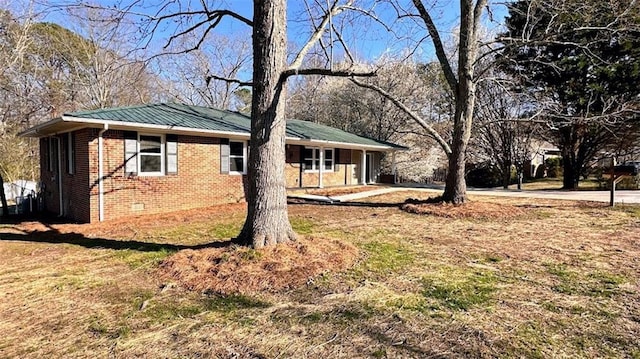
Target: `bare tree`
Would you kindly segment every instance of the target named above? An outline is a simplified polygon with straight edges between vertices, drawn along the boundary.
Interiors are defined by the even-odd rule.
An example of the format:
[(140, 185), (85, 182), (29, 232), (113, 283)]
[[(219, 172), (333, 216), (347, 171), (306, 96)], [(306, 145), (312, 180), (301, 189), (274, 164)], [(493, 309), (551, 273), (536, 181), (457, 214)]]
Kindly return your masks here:
[[(442, 197), (443, 201), (462, 205), (466, 200), (466, 191), (465, 172), (466, 152), (471, 134), (472, 125), (476, 103), (476, 85), (478, 77), (475, 71), (475, 67), (479, 52), (480, 28), (480, 20), (488, 0), (459, 0), (460, 13), (459, 39), (457, 49), (457, 60), (454, 64), (447, 54), (438, 29), (430, 12), (421, 0), (412, 0), (413, 5), (418, 14), (407, 12), (400, 16), (411, 18), (420, 18), (434, 45), (436, 55), (449, 90), (453, 97), (452, 130), (450, 142), (448, 141), (427, 121), (420, 114), (413, 111), (408, 106), (388, 92), (378, 86), (354, 79), (356, 84), (376, 91), (393, 102), (402, 109), (426, 131), (442, 148), (447, 155), (449, 166), (444, 193)], [(400, 11), (400, 5), (396, 5)]]
[(77, 55), (69, 58), (72, 80), (78, 85), (77, 105), (86, 108), (103, 108), (130, 105), (149, 102), (158, 96), (157, 79), (143, 59), (143, 54), (138, 54), (132, 42), (136, 29), (133, 23), (124, 19), (114, 19), (109, 17), (109, 13), (100, 8), (87, 8), (81, 7), (68, 9), (68, 18), (73, 19), (74, 26), (73, 31), (81, 37), (80, 41), (61, 43), (55, 46), (63, 52)]
[(180, 53), (183, 48), (193, 48), (194, 43), (198, 41), (198, 34), (186, 34), (184, 39), (167, 50), (168, 54), (157, 58), (158, 63), (165, 71), (160, 75), (167, 79), (168, 91), (171, 96), (185, 103), (237, 110), (246, 105), (238, 95), (241, 87), (238, 83), (227, 81), (215, 81), (213, 76), (221, 76), (228, 79), (237, 78), (243, 72), (249, 72), (251, 67), (251, 49), (250, 36), (243, 34), (228, 36), (221, 35), (213, 37), (194, 50), (186, 53)]
[(476, 149), (479, 159), (490, 164), (496, 168), (502, 179), (502, 185), (506, 190), (511, 182), (511, 169), (514, 165), (519, 179), (523, 176), (525, 163), (531, 159), (531, 142), (535, 135), (540, 135), (539, 130), (540, 124), (529, 119), (529, 102), (524, 94), (511, 92), (504, 84), (494, 80), (489, 80), (479, 83), (477, 94), (480, 106), (476, 109), (477, 122), (472, 133), (473, 143), (472, 147)]
[[(292, 110), (288, 112), (295, 118), (321, 123), (382, 141), (400, 141), (403, 135), (413, 131), (415, 124), (406, 114), (388, 99), (368, 90), (356, 85), (344, 78), (307, 76), (297, 83), (289, 100)], [(390, 59), (384, 58), (371, 65), (363, 64), (358, 66), (364, 71), (376, 71), (377, 75), (368, 81), (389, 92), (406, 103), (414, 103), (423, 106), (437, 101), (434, 97), (434, 84), (425, 74), (423, 65), (409, 60)]]
[[(410, 149), (396, 154), (397, 174), (407, 181), (422, 182), (431, 178), (434, 170), (441, 165), (441, 157), (433, 151), (434, 142), (406, 113), (387, 98), (343, 78), (307, 76), (297, 82), (289, 101), (294, 117), (306, 120), (325, 124), (358, 134), (384, 141), (389, 141), (406, 146)], [(435, 64), (424, 64), (409, 58), (396, 57), (392, 58), (386, 57), (371, 64), (359, 65), (364, 69), (376, 69), (377, 76), (369, 79), (367, 83), (374, 85), (393, 95), (422, 116), (441, 133), (446, 133), (449, 99)], [(384, 165), (391, 169), (391, 161), (382, 161)]]
[[(288, 79), (298, 75), (326, 75), (337, 76), (374, 75), (370, 73), (357, 74), (352, 68), (335, 69), (330, 55), (334, 46), (340, 46), (348, 52), (343, 38), (336, 34), (335, 42), (330, 39), (335, 33), (334, 20), (352, 11), (354, 0), (332, 0), (325, 5), (318, 2), (306, 4), (318, 12), (309, 11), (310, 34), (308, 40), (291, 56), (292, 60), (287, 63), (287, 0), (254, 0), (252, 17), (244, 16), (240, 12), (221, 8), (210, 8), (208, 2), (200, 2), (199, 7), (192, 3), (182, 8), (179, 2), (166, 2), (159, 12), (148, 17), (149, 42), (159, 35), (158, 28), (170, 21), (182, 26), (168, 39), (167, 48), (184, 35), (196, 32), (201, 37), (189, 48), (183, 50), (187, 53), (196, 50), (205, 43), (209, 34), (224, 20), (234, 20), (251, 28), (253, 64), (252, 77), (249, 81), (212, 74), (211, 79), (252, 87), (251, 132), (247, 192), (248, 211), (246, 221), (238, 239), (240, 243), (258, 248), (288, 242), (296, 237), (288, 218), (286, 192), (284, 175), (285, 153), (285, 103)], [(328, 54), (326, 66), (308, 68), (303, 66), (305, 58), (312, 52)], [(135, 13), (135, 9), (115, 9), (123, 15)], [(146, 16), (137, 12), (136, 16)]]
[(13, 115), (17, 112), (13, 107), (18, 85), (15, 80), (30, 45), (30, 29), (33, 19), (32, 9), (28, 6), (24, 13), (16, 17), (3, 6), (0, 12), (0, 95), (2, 99), (0, 107), (0, 201), (3, 216), (9, 215), (8, 204), (4, 191), (5, 178), (11, 179), (19, 171), (10, 167), (29, 162), (24, 158), (18, 158), (29, 152), (29, 145), (24, 143), (25, 141), (16, 139), (15, 134), (20, 128), (20, 123)]

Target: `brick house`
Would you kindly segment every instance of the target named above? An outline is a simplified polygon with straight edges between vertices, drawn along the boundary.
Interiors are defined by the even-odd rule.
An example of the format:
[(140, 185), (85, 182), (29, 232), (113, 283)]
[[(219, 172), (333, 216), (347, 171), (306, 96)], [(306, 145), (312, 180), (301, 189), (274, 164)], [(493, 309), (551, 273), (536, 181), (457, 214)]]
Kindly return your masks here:
[[(93, 222), (137, 214), (167, 212), (208, 206), (218, 204), (244, 201), (250, 131), (250, 118), (238, 113), (196, 106), (162, 103), (129, 107), (104, 109), (69, 113), (24, 131), (21, 135), (40, 138), (41, 193), (46, 211), (80, 222)], [(375, 183), (380, 179), (380, 160), (383, 153), (393, 153), (403, 147), (359, 136), (327, 126), (298, 120), (287, 120), (285, 185), (290, 188), (336, 186)]]

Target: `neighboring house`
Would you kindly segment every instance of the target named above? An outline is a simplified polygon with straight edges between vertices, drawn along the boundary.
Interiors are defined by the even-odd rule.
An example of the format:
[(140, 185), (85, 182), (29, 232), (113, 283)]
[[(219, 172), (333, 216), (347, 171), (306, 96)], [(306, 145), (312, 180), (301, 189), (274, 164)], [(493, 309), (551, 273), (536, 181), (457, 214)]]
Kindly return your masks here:
[[(21, 135), (40, 138), (41, 189), (45, 210), (81, 222), (93, 222), (136, 214), (165, 212), (209, 206), (215, 204), (244, 201), (250, 133), (250, 118), (238, 113), (195, 106), (162, 103), (156, 104), (69, 113), (24, 131)], [(379, 179), (381, 154), (405, 148), (393, 144), (377, 141), (323, 125), (297, 120), (287, 120), (285, 177), (287, 187), (318, 187), (375, 183)]]
[(561, 153), (557, 146), (545, 141), (540, 141), (532, 140), (530, 147), (530, 172), (529, 174), (531, 178), (535, 178), (539, 167), (544, 165), (546, 160), (552, 158), (561, 158)]

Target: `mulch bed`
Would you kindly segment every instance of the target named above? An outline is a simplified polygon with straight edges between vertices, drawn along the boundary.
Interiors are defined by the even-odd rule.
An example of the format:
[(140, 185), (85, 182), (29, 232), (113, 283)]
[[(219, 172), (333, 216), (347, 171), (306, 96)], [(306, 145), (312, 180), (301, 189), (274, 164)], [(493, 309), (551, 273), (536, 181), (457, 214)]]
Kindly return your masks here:
[(247, 294), (263, 292), (276, 292), (296, 288), (304, 285), (323, 273), (343, 270), (353, 265), (358, 257), (358, 249), (352, 245), (335, 239), (312, 238), (301, 238), (294, 242), (257, 250), (234, 245), (221, 248), (209, 248), (193, 250), (182, 250), (164, 260), (160, 267), (165, 279), (178, 282), (182, 286), (190, 290), (222, 295), (237, 294)]
[(468, 201), (461, 205), (457, 205), (441, 202), (436, 202), (431, 199), (425, 200), (408, 199), (400, 208), (407, 212), (422, 215), (428, 215), (447, 218), (460, 219), (504, 219), (522, 217), (528, 213), (525, 209), (511, 205), (486, 202), (482, 202)]

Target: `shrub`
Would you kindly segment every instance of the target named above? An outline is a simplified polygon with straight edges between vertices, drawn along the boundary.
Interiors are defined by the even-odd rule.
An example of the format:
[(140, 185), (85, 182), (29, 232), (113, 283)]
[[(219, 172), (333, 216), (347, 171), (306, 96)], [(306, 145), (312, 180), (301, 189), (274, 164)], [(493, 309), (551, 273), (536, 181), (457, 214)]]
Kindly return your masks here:
[(563, 176), (563, 174), (562, 163), (561, 158), (548, 158), (545, 160), (545, 164), (547, 171), (547, 177), (554, 178), (558, 178)]
[(489, 163), (482, 163), (470, 165), (471, 169), (467, 172), (466, 179), (467, 184), (472, 187), (477, 187), (484, 188), (502, 186), (502, 180), (501, 175), (497, 168)]

